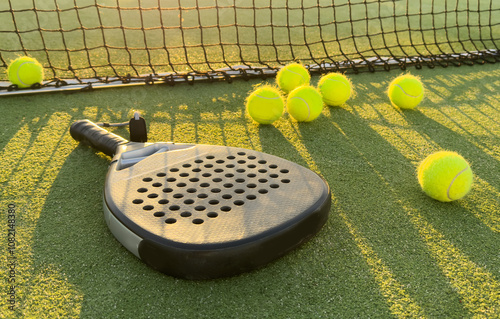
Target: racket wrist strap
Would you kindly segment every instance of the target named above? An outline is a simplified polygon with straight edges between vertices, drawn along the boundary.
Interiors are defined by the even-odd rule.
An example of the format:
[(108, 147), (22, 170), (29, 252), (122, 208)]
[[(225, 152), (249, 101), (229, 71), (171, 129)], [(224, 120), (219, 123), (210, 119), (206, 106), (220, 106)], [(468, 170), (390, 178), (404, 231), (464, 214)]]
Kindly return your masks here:
[(136, 142), (143, 143), (147, 142), (148, 137), (147, 136), (147, 132), (146, 123), (145, 119), (140, 116), (138, 112), (135, 112), (134, 117), (130, 119), (129, 123), (130, 139), (128, 139), (132, 142)]

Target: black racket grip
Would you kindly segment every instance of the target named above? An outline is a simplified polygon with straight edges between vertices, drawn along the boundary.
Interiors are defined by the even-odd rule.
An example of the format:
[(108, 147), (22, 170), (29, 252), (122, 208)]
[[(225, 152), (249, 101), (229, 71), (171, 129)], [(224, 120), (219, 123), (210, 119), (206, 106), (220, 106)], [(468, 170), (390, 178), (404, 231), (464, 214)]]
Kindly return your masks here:
[(117, 148), (120, 145), (128, 142), (127, 140), (102, 128), (98, 126), (94, 123), (88, 120), (78, 120), (71, 125), (70, 129), (70, 133), (73, 138), (77, 141), (90, 146), (97, 150), (102, 152), (107, 155), (114, 156)]

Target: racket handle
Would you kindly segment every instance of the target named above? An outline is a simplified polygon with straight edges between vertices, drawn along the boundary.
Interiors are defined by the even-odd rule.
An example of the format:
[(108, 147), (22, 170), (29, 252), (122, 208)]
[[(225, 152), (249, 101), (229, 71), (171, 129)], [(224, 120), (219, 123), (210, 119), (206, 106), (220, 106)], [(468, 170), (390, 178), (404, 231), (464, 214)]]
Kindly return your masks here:
[(95, 149), (102, 152), (107, 155), (114, 157), (117, 147), (122, 144), (129, 142), (123, 138), (104, 129), (98, 126), (94, 123), (88, 120), (80, 120), (73, 123), (70, 128), (70, 134), (75, 140), (87, 145), (89, 145)]

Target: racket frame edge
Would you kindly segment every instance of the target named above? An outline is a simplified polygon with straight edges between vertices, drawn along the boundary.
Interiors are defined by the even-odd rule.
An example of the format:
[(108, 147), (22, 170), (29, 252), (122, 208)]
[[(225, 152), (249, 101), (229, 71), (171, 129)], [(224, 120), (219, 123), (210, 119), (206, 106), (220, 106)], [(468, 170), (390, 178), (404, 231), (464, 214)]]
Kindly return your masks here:
[(137, 257), (141, 259), (139, 252), (139, 247), (140, 243), (143, 239), (128, 228), (115, 217), (108, 207), (105, 200), (103, 200), (103, 204), (104, 216), (106, 223), (108, 227), (116, 239), (126, 248)]
[(259, 238), (253, 241), (217, 249), (188, 249), (180, 247), (165, 245), (152, 239), (145, 239), (139, 243), (140, 259), (154, 269), (163, 273), (179, 278), (194, 280), (201, 280), (214, 279), (234, 276), (261, 268), (294, 250), (315, 236), (323, 227), (328, 219), (331, 206), (331, 193), (328, 185), (326, 191), (315, 207), (311, 207), (311, 209), (300, 222), (296, 222), (278, 231)]

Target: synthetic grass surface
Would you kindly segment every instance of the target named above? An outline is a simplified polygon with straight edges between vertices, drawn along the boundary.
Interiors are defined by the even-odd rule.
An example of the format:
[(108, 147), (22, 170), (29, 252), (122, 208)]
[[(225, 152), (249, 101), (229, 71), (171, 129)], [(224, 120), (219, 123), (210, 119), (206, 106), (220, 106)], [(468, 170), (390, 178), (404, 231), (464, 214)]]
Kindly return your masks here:
[[(500, 64), (470, 67), (411, 70), (413, 74), (421, 76), (427, 90), (426, 98), (416, 110), (401, 111), (390, 104), (385, 94), (387, 84), (400, 72), (350, 75), (358, 94), (341, 107), (325, 107), (321, 116), (311, 123), (296, 123), (286, 115), (271, 126), (258, 126), (247, 117), (244, 106), (245, 97), (259, 81), (169, 86), (147, 86), (69, 94), (62, 93), (5, 97), (0, 100), (2, 115), (0, 130), (1, 186), (0, 270), (3, 277), (0, 292), (0, 318), (298, 318), (378, 318), (401, 317), (441, 318), (500, 317)], [(319, 234), (300, 248), (262, 269), (236, 277), (211, 281), (185, 281), (166, 276), (147, 267), (121, 245), (108, 230), (102, 214), (102, 191), (109, 158), (73, 141), (68, 130), (73, 121), (85, 118), (95, 121), (123, 122), (129, 119), (135, 110), (139, 110), (148, 122), (150, 140), (225, 145), (254, 149), (282, 157), (308, 167), (324, 176), (330, 185), (333, 197), (329, 221)], [(420, 190), (416, 177), (417, 164), (432, 152), (445, 149), (459, 152), (471, 163), (475, 178), (473, 189), (465, 199), (450, 203), (441, 203), (429, 198)], [(15, 251), (8, 253), (8, 204), (15, 204)], [(15, 257), (15, 312), (8, 310), (10, 263), (11, 257)], [(115, 133), (129, 137), (125, 128), (116, 128)]]
[(56, 0), (50, 1), (11, 0), (0, 2), (0, 80), (8, 79), (3, 72), (10, 61), (21, 55), (27, 54), (39, 60), (46, 69), (45, 80), (59, 78), (121, 76), (169, 72), (204, 71), (240, 65), (275, 67), (297, 59), (306, 64), (330, 63), (376, 57), (406, 57), (418, 56), (427, 58), (432, 55), (455, 54), (498, 48), (500, 36), (500, 3), (495, 0), (449, 0), (445, 1), (425, 0), (400, 1), (388, 0), (322, 0), (314, 1), (292, 0), (177, 0)]

